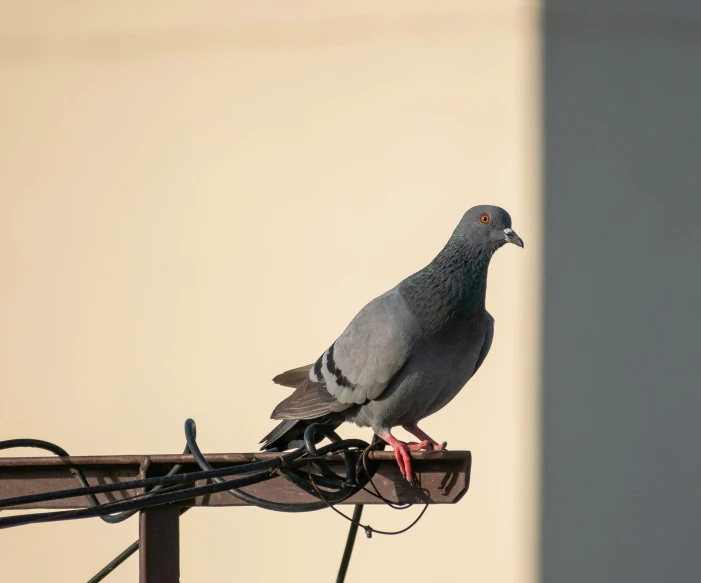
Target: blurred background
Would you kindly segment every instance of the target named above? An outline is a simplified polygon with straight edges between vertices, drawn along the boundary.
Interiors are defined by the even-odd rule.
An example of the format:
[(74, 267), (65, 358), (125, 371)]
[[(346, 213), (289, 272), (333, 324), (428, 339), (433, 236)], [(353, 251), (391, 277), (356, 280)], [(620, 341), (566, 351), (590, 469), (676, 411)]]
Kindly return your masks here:
[[(274, 374), (315, 360), (363, 305), (435, 257), (468, 207), (485, 203), (507, 207), (526, 246), (503, 249), (492, 262), (487, 305), (496, 320), (495, 342), (485, 365), (454, 402), (425, 423), (426, 432), (474, 454), (470, 492), (456, 507), (432, 507), (418, 526), (400, 537), (359, 537), (347, 580), (469, 581), (515, 583), (700, 581), (701, 528), (701, 335), (701, 228), (701, 5), (690, 0), (516, 0), (304, 2), (0, 1), (0, 438), (33, 437), (57, 442), (73, 454), (179, 453), (186, 417), (197, 419), (199, 444), (208, 452), (252, 451), (273, 425), (268, 414), (288, 390), (271, 384)], [(232, 508), (191, 511), (181, 521), (181, 580), (206, 581), (232, 574), (245, 581), (288, 581), (333, 581), (348, 525), (330, 511), (298, 516)], [(30, 526), (0, 532), (3, 577), (17, 581), (85, 581), (137, 537), (134, 519), (112, 527), (97, 520)], [(402, 528), (415, 514), (368, 506), (366, 521), (380, 529)], [(114, 583), (137, 580), (138, 562), (134, 557), (107, 579)], [(348, 425), (341, 434), (369, 438), (368, 432)]]

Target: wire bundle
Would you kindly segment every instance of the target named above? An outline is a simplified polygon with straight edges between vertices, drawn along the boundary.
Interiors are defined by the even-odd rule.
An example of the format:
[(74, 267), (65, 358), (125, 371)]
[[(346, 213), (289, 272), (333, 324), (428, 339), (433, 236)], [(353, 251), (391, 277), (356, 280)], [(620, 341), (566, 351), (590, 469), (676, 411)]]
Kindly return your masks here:
[[(163, 504), (181, 502), (201, 496), (225, 491), (246, 502), (266, 509), (284, 512), (305, 512), (317, 510), (342, 502), (363, 488), (378, 466), (368, 468), (371, 473), (355, 471), (356, 464), (352, 453), (360, 453), (370, 446), (367, 442), (357, 439), (342, 440), (336, 433), (319, 424), (310, 425), (305, 432), (305, 443), (303, 447), (284, 453), (273, 459), (215, 469), (208, 463), (197, 445), (195, 423), (191, 418), (184, 423), (187, 446), (184, 453), (191, 453), (202, 470), (197, 472), (179, 473), (182, 466), (176, 465), (165, 476), (90, 486), (79, 468), (68, 465), (69, 471), (75, 476), (81, 487), (72, 489), (0, 499), (0, 509), (32, 503), (37, 503), (81, 496), (86, 496), (92, 507), (88, 508), (0, 517), (0, 529), (34, 523), (81, 519), (98, 516), (110, 523), (120, 522), (142, 509)], [(279, 503), (259, 498), (245, 492), (239, 488), (270, 480), (279, 473), (313, 496), (319, 498), (317, 502), (294, 504)], [(46, 450), (62, 457), (69, 457), (66, 451), (52, 443), (31, 439), (0, 440), (0, 450), (19, 447), (32, 447)], [(124, 500), (100, 504), (95, 494), (149, 487), (149, 492)], [(341, 453), (345, 459), (346, 477), (337, 474), (324, 465), (325, 457), (333, 453)], [(314, 444), (318, 433), (328, 438), (333, 442), (319, 449)], [(311, 478), (311, 473), (299, 469), (311, 462), (322, 474)], [(213, 482), (202, 486), (192, 486), (194, 481), (207, 480)], [(315, 485), (325, 487), (328, 491), (321, 493)], [(239, 476), (227, 481), (224, 477)]]
[[(175, 464), (165, 476), (90, 486), (80, 468), (68, 465), (68, 469), (80, 484), (78, 488), (0, 499), (0, 510), (24, 505), (85, 496), (90, 504), (89, 508), (17, 515), (0, 517), (0, 529), (30, 524), (97, 517), (111, 524), (122, 522), (142, 509), (160, 505), (191, 501), (195, 498), (220, 492), (226, 492), (247, 503), (269, 510), (284, 512), (308, 512), (330, 507), (352, 523), (350, 529), (337, 581), (344, 580), (358, 527), (362, 527), (369, 538), (375, 532), (381, 534), (398, 534), (414, 526), (425, 512), (427, 505), (411, 526), (396, 532), (384, 532), (359, 523), (363, 505), (357, 505), (352, 519), (333, 507), (346, 500), (363, 489), (393, 507), (398, 507), (382, 497), (372, 481), (379, 464), (368, 459), (366, 454), (372, 449), (382, 449), (384, 445), (375, 441), (371, 444), (359, 439), (342, 439), (332, 430), (322, 424), (312, 424), (305, 430), (303, 446), (264, 461), (256, 461), (215, 469), (207, 462), (196, 441), (196, 426), (194, 420), (188, 419), (185, 423), (186, 446), (183, 454), (191, 454), (201, 471), (181, 473), (182, 464)], [(263, 499), (246, 492), (240, 488), (269, 480), (280, 474), (318, 500), (305, 503), (281, 503)], [(0, 440), (0, 450), (23, 447), (43, 449), (61, 457), (71, 457), (64, 449), (49, 442), (33, 439)], [(88, 583), (98, 583), (138, 549), (137, 540), (92, 578)], [(143, 487), (144, 493), (123, 500), (101, 504), (95, 495), (127, 490)], [(345, 475), (339, 475), (327, 466), (328, 456), (341, 453), (345, 466)], [(316, 443), (325, 437), (332, 442), (317, 449)], [(207, 479), (207, 484), (195, 487), (194, 482)], [(302, 469), (310, 464), (316, 469), (316, 473)], [(368, 483), (372, 484), (375, 493), (365, 488)], [(188, 510), (190, 506), (183, 506), (181, 514)]]

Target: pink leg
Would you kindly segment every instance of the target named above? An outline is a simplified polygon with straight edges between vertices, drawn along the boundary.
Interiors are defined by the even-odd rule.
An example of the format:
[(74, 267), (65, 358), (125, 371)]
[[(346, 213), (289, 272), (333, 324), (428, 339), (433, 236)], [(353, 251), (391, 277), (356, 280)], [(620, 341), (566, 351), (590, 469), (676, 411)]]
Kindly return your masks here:
[(388, 432), (379, 436), (392, 447), (401, 473), (409, 482), (413, 482), (413, 474), (411, 464), (411, 459), (409, 449), (405, 443), (398, 440)]
[(447, 441), (440, 444), (434, 440), (424, 432), (416, 425), (403, 425), (402, 428), (422, 441), (419, 443), (413, 443), (407, 444), (411, 450), (426, 449), (432, 449), (436, 451), (440, 451), (445, 450), (447, 446)]

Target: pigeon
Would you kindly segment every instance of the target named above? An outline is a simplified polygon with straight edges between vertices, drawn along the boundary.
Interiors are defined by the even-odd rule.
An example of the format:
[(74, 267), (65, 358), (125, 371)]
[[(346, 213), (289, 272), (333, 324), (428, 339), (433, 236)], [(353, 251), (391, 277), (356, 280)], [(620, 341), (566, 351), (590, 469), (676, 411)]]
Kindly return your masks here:
[[(408, 481), (413, 481), (410, 451), (446, 449), (446, 443), (439, 443), (420, 429), (417, 423), (446, 406), (479, 369), (490, 350), (494, 333), (494, 320), (485, 307), (488, 267), (493, 254), (508, 242), (523, 248), (523, 242), (513, 229), (510, 215), (499, 206), (483, 205), (473, 207), (465, 213), (446, 245), (431, 263), (390, 290), (369, 302), (353, 319), (343, 332), (314, 363), (282, 373), (273, 379), (274, 383), (295, 389), (293, 393), (276, 406), (270, 418), (282, 421), (261, 442), (265, 450), (282, 451), (299, 443), (310, 423), (320, 423), (334, 430), (345, 421), (369, 428), (392, 448), (401, 473)], [(391, 432), (398, 425), (417, 438), (417, 442), (401, 442)]]

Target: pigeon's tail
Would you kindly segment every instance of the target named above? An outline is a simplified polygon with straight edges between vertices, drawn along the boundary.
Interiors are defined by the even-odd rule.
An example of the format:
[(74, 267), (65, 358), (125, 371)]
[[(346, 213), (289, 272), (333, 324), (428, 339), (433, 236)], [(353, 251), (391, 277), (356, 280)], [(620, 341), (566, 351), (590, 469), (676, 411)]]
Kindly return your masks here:
[[(277, 425), (272, 431), (260, 440), (261, 450), (273, 450), (284, 451), (293, 439), (289, 437), (295, 437), (291, 434), (297, 424), (299, 424), (299, 420), (291, 420), (284, 420)], [(292, 435), (287, 436), (288, 432)]]
[[(345, 420), (343, 416), (337, 413), (333, 413), (317, 418), (309, 420), (299, 419), (287, 419), (283, 420), (267, 435), (260, 442), (262, 445), (260, 450), (277, 451), (283, 451), (296, 448), (303, 446), (304, 440), (304, 433), (308, 426), (314, 423), (320, 423), (334, 430)], [(315, 440), (317, 443), (323, 439), (324, 435), (317, 435)]]
[(305, 380), (309, 378), (309, 372), (313, 365), (314, 364), (310, 364), (290, 370), (280, 374), (273, 378), (273, 382), (277, 384), (295, 389), (301, 385)]
[[(266, 436), (261, 441), (263, 450), (283, 451), (289, 449), (297, 448), (303, 445), (305, 429), (314, 423), (320, 423), (334, 430), (347, 418), (342, 412), (353, 406), (353, 402), (349, 404), (338, 403), (324, 388), (320, 387), (309, 378), (309, 371), (312, 365), (307, 365), (282, 373), (272, 380), (277, 384), (296, 389), (293, 393), (276, 406), (271, 417), (282, 421)], [(316, 439), (317, 443), (324, 438), (321, 434)]]

